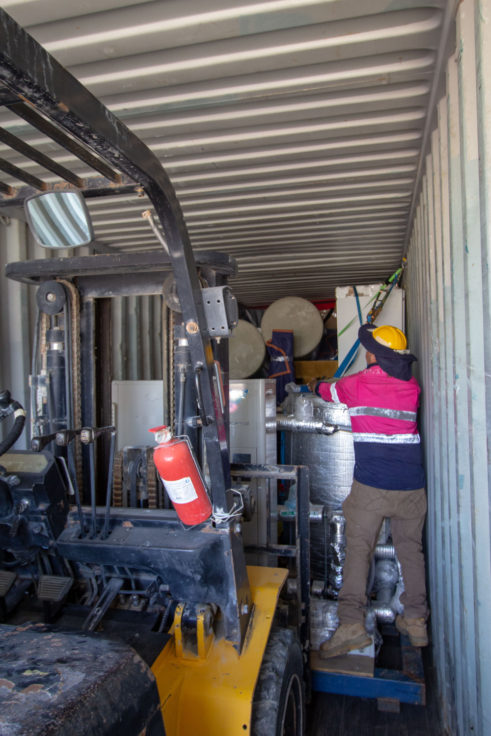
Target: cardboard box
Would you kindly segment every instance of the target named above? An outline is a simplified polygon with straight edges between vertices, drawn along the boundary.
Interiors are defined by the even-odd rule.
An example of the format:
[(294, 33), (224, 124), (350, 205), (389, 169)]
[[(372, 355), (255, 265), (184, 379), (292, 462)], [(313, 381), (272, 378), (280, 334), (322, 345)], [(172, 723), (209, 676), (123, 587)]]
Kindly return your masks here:
[(295, 379), (297, 383), (307, 383), (313, 379), (319, 380), (331, 378), (338, 368), (338, 361), (320, 360), (315, 361), (294, 361), (295, 375)]

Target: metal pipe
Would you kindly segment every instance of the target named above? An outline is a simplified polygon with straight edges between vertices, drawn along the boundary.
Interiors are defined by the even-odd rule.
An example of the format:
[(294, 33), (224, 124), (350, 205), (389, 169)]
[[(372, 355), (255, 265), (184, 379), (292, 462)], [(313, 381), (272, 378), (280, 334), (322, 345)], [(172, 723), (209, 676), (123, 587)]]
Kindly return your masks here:
[(388, 544), (380, 544), (375, 547), (374, 555), (376, 560), (389, 559), (395, 559), (396, 555), (394, 545)]
[[(296, 512), (296, 508), (281, 504), (277, 506), (276, 511), (271, 512), (271, 519), (295, 520), (297, 515)], [(317, 504), (309, 504), (309, 518), (310, 522), (322, 522), (324, 517), (324, 506)]]
[[(400, 567), (394, 558), (382, 558), (377, 560), (375, 567), (375, 581), (374, 585), (377, 593), (377, 596), (371, 607), (378, 621), (382, 623), (392, 623), (400, 609), (399, 599), (401, 591), (401, 582)], [(380, 545), (384, 552), (388, 552), (391, 545)]]
[(293, 416), (280, 414), (273, 418), (267, 419), (265, 427), (267, 432), (284, 431), (314, 433), (327, 435), (331, 435), (339, 430), (338, 425), (330, 425), (318, 420), (311, 420), (299, 419)]
[(376, 601), (371, 607), (371, 609), (374, 613), (378, 622), (383, 623), (393, 623), (397, 614), (390, 604), (378, 604)]
[(345, 537), (345, 518), (341, 513), (336, 513), (331, 516), (329, 525), (330, 539), (328, 554), (329, 560), (328, 590), (333, 597), (337, 597), (342, 586), (343, 580), (343, 569), (345, 557), (346, 538)]
[(341, 514), (333, 514), (330, 519), (331, 527), (331, 539), (333, 543), (345, 545), (345, 517)]
[(142, 218), (146, 219), (152, 230), (155, 236), (162, 246), (166, 254), (169, 255), (169, 251), (168, 246), (163, 234), (159, 229), (154, 221), (152, 213), (150, 209), (148, 209), (141, 213)]
[(383, 560), (378, 560), (375, 566), (375, 589), (377, 593), (377, 602), (387, 603), (392, 599), (399, 576), (399, 574), (396, 562), (393, 560), (381, 559)]

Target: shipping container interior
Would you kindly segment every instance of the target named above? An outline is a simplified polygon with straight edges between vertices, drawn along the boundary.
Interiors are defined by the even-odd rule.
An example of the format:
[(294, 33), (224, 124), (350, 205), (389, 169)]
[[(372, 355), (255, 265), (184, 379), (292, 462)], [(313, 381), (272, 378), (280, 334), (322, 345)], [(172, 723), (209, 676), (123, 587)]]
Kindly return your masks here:
[[(427, 478), (428, 512), (425, 535), (431, 633), (431, 703), (443, 731), (458, 736), (491, 734), (491, 483), (488, 434), (491, 411), (490, 269), (491, 157), (491, 0), (216, 0), (64, 0), (3, 0), (2, 8), (148, 145), (167, 171), (180, 204), (195, 255), (220, 250), (237, 260), (237, 273), (229, 280), (249, 342), (259, 340), (259, 360), (244, 374), (240, 345), (235, 379), (265, 378), (265, 314), (281, 300), (303, 299), (315, 311), (304, 330), (307, 345), (295, 353), (298, 382), (327, 375), (335, 361), (342, 362), (340, 331), (356, 314), (353, 286), (367, 310), (374, 286), (399, 273), (394, 321), (407, 330), (410, 349), (418, 358), (414, 371), (423, 388), (420, 418)], [(5, 277), (5, 264), (60, 256), (35, 244), (17, 197), (23, 187), (55, 182), (58, 174), (11, 142), (13, 137), (85, 180), (95, 171), (52, 140), (24, 114), (10, 107), (0, 88), (0, 179), (4, 200), (0, 214), (0, 389), (7, 388), (23, 406), (30, 407), (29, 383), (35, 325), (35, 289)], [(165, 282), (164, 296), (130, 295), (111, 300), (111, 355), (113, 391), (132, 407), (129, 382), (144, 382), (155, 406), (165, 372), (165, 334), (172, 329), (171, 282)], [(88, 199), (96, 239), (90, 245), (61, 253), (65, 257), (107, 253), (161, 252), (162, 246), (142, 212), (148, 205), (140, 192)], [(238, 455), (247, 456), (248, 440), (236, 437)], [(301, 303), (294, 303), (286, 323), (301, 317)], [(29, 447), (27, 431), (16, 446)], [(326, 733), (317, 714), (317, 734)], [(343, 732), (351, 733), (346, 712)]]

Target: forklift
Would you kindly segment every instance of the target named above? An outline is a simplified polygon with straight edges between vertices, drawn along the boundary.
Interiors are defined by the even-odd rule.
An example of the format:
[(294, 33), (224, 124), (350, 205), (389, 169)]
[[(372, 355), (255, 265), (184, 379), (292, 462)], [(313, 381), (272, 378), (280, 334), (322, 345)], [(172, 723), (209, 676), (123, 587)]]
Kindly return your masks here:
[[(13, 20), (0, 9), (0, 101), (5, 111), (18, 116), (79, 162), (72, 170), (2, 128), (0, 140), (50, 174), (45, 180), (4, 160), (3, 169), (19, 186), (0, 182), (1, 212), (23, 207), (35, 240), (44, 247), (63, 249), (90, 245), (95, 240), (86, 202), (99, 197), (138, 194), (149, 224), (162, 246), (162, 250), (42, 259), (8, 264), (6, 276), (36, 287), (37, 318), (34, 331), (30, 410), (31, 450), (12, 450), (25, 425), (26, 410), (6, 388), (0, 393), (0, 418), (7, 435), (0, 445), (0, 733), (93, 736), (119, 734), (227, 736), (301, 736), (305, 731), (305, 654), (308, 644), (309, 568), (308, 469), (298, 466), (231, 465), (229, 453), (228, 338), (238, 319), (237, 303), (226, 281), (235, 271), (235, 261), (224, 254), (192, 251), (182, 212), (169, 178), (152, 152)], [(180, 311), (173, 314), (171, 335), (166, 333), (162, 425), (154, 429), (158, 444), (118, 450), (110, 400), (110, 298), (135, 294), (159, 295), (170, 276)], [(296, 487), (297, 509), (292, 545), (277, 545), (275, 559), (291, 557), (292, 565), (279, 567), (247, 565), (241, 526), (251, 512), (247, 490), (258, 477)], [(282, 597), (290, 567), (296, 574), (294, 601)], [(183, 461), (176, 459), (177, 448), (186, 455)]]

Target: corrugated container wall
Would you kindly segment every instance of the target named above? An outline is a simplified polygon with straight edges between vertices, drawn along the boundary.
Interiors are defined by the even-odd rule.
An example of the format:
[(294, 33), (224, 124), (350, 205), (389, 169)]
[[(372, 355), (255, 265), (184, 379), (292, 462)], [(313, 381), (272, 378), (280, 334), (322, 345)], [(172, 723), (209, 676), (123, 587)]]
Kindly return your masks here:
[(419, 370), (424, 389), (423, 426), (427, 459), (429, 508), (427, 532), (433, 647), (444, 721), (451, 733), (486, 736), (491, 733), (491, 657), (490, 480), (487, 419), (491, 414), (490, 368), (491, 364), (489, 270), (491, 207), (491, 78), (491, 24), (490, 2), (463, 2), (458, 11), (456, 53), (449, 61), (446, 77), (446, 94), (439, 104), (437, 126), (432, 136), (408, 252), (407, 302), (411, 346), (419, 358)]

